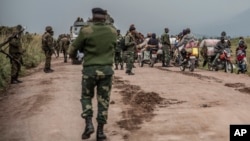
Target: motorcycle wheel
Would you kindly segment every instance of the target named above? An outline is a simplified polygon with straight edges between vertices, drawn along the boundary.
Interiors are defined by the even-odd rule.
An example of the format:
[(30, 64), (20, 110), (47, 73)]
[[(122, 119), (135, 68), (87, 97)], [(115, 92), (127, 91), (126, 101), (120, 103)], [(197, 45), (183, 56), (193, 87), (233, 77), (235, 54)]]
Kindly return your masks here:
[(209, 71), (213, 71), (213, 67), (211, 63), (208, 63), (208, 69)]
[(140, 66), (141, 67), (143, 67), (144, 63), (141, 59)]
[(181, 62), (181, 60), (182, 60), (180, 55), (178, 55), (176, 59), (176, 66), (180, 66)]
[(142, 63), (142, 56), (139, 55), (138, 58), (138, 64), (141, 68), (143, 66)]
[(183, 71), (185, 71), (186, 65), (185, 64), (181, 64), (180, 66), (180, 70)]
[(190, 67), (189, 69), (192, 73), (194, 71), (195, 65), (195, 60), (191, 60), (190, 63)]
[(150, 58), (150, 65), (148, 66), (153, 67), (154, 67), (154, 64), (156, 59), (152, 58), (151, 60)]
[(233, 73), (233, 64), (231, 62), (227, 61), (226, 60), (225, 68), (225, 72), (228, 73)]

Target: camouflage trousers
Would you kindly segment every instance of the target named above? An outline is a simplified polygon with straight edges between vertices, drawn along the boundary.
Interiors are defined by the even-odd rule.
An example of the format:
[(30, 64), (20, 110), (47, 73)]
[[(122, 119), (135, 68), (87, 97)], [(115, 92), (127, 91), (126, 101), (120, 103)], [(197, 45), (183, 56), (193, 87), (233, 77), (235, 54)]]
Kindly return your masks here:
[(134, 52), (132, 51), (125, 51), (124, 54), (124, 62), (126, 62), (127, 71), (132, 71), (134, 60), (135, 56), (134, 58)]
[(68, 46), (64, 46), (62, 49), (62, 50), (64, 57), (64, 62), (67, 62), (67, 58), (68, 52), (67, 51), (69, 47)]
[(167, 65), (171, 64), (170, 63), (170, 47), (164, 46), (162, 47), (163, 53), (163, 59), (162, 59), (166, 64)]
[(115, 65), (119, 65), (119, 63), (122, 67), (123, 65), (123, 61), (122, 52), (115, 52), (115, 56), (114, 61), (115, 61)]
[(22, 57), (20, 56), (13, 56), (15, 55), (11, 56), (16, 60), (11, 60), (11, 77), (15, 77), (18, 76), (19, 71), (20, 73), (21, 67)]
[(52, 52), (50, 51), (46, 51), (48, 50), (44, 51), (45, 53), (45, 65), (44, 69), (51, 69), (51, 62)]
[(82, 109), (83, 111), (81, 115), (84, 118), (89, 117), (93, 117), (93, 111), (92, 100), (94, 96), (95, 92), (95, 88), (96, 86), (97, 94), (97, 105), (98, 109), (97, 118), (96, 118), (98, 123), (101, 124), (106, 124), (107, 122), (108, 114), (108, 110), (109, 106), (110, 96), (112, 85), (112, 75), (100, 75), (88, 76), (83, 74), (82, 81), (82, 94), (81, 99)]

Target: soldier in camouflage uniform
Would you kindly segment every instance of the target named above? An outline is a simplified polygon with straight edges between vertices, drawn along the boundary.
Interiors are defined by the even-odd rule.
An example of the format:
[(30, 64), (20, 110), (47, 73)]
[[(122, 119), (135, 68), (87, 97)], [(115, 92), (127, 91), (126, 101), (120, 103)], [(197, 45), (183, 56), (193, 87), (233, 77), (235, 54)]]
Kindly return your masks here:
[(167, 28), (163, 29), (166, 31), (161, 35), (161, 40), (163, 53), (162, 66), (162, 67), (166, 67), (170, 65), (170, 54), (171, 46), (170, 42), (169, 33), (168, 35), (169, 29)]
[(59, 57), (59, 56), (61, 49), (61, 40), (63, 36), (63, 34), (60, 34), (57, 39), (56, 42), (55, 50), (56, 50), (57, 57)]
[(67, 60), (67, 51), (69, 47), (70, 43), (70, 38), (65, 34), (60, 41), (61, 42), (60, 45), (61, 43), (61, 48), (63, 52), (64, 57), (64, 61), (66, 64)]
[(129, 75), (134, 75), (134, 73), (132, 71), (134, 60), (134, 55), (136, 48), (136, 38), (135, 40), (136, 28), (132, 26), (131, 26), (129, 30), (129, 32), (125, 37), (125, 45), (127, 48), (126, 52), (125, 50), (124, 53), (124, 60), (126, 60), (126, 73)]
[(115, 70), (117, 70), (118, 68), (119, 63), (121, 68), (120, 69), (123, 70), (123, 64), (122, 51), (120, 43), (121, 39), (123, 38), (121, 34), (120, 35), (120, 30), (117, 30), (118, 37), (117, 38), (117, 45), (115, 49)]
[[(11, 59), (11, 84), (15, 84), (23, 82), (19, 80), (18, 80), (20, 69), (21, 71), (22, 58), (23, 52), (24, 52), (22, 48), (21, 37), (21, 33), (20, 31), (22, 30), (22, 26), (20, 25), (19, 24), (16, 28), (16, 31), (13, 33), (18, 35), (16, 36), (9, 41), (9, 55), (13, 57), (13, 59)], [(18, 33), (20, 34), (17, 34)]]
[(45, 62), (44, 72), (46, 73), (50, 73), (54, 71), (54, 70), (51, 69), (51, 57), (54, 52), (54, 43), (53, 34), (54, 34), (53, 30), (51, 26), (46, 26), (45, 30), (47, 31), (42, 35), (42, 48), (45, 54), (46, 59)]
[(95, 86), (97, 89), (97, 95), (98, 107), (97, 120), (98, 124), (97, 129), (97, 135), (96, 133), (97, 140), (101, 140), (106, 139), (106, 135), (103, 132), (103, 127), (107, 122), (110, 97), (112, 84), (112, 78), (114, 73), (113, 69), (114, 57), (114, 50), (116, 46), (117, 34), (116, 29), (111, 25), (106, 24), (105, 21), (106, 12), (100, 8), (93, 8), (92, 11), (93, 16), (93, 20), (91, 24), (83, 26), (80, 31), (79, 35), (73, 43), (69, 51), (70, 58), (75, 57), (78, 49), (79, 50), (84, 53), (84, 57), (82, 83), (82, 91), (81, 102), (83, 111), (81, 115), (86, 121), (85, 129), (82, 135), (82, 139), (90, 138), (90, 136), (94, 131), (93, 122), (92, 124), (93, 111), (92, 100), (94, 96)]

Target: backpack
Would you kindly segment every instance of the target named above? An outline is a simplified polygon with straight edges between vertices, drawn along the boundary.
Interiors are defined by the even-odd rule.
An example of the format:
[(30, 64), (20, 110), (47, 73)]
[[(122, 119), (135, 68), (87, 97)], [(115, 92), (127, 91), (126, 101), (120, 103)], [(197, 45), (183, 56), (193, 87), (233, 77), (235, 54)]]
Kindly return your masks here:
[(127, 50), (127, 46), (125, 44), (125, 37), (123, 37), (120, 41), (120, 46), (123, 51), (126, 51)]

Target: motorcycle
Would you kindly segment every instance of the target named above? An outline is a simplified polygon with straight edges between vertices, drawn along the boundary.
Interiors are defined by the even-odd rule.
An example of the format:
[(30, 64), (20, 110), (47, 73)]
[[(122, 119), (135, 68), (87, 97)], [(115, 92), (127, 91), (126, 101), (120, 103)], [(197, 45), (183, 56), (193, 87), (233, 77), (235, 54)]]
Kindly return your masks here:
[(180, 69), (181, 71), (185, 71), (186, 68), (189, 68), (190, 71), (193, 72), (196, 66), (197, 59), (198, 53), (198, 48), (196, 47), (190, 47), (192, 48), (187, 48), (185, 49), (186, 55), (184, 58), (184, 59), (180, 64)]
[(237, 62), (236, 60), (237, 64), (236, 62), (237, 66), (237, 70), (238, 68), (237, 73), (237, 74), (241, 73), (245, 74), (243, 73), (247, 72), (247, 62), (245, 53), (241, 50), (238, 50), (237, 53)]
[(231, 50), (229, 48), (225, 48), (220, 55), (216, 61), (215, 59), (215, 63), (213, 66), (212, 63), (215, 58), (215, 56), (212, 56), (208, 58), (208, 68), (210, 71), (215, 70), (215, 71), (222, 70), (223, 70), (228, 73), (229, 72), (233, 73), (233, 65), (231, 61)]
[(182, 57), (178, 48), (174, 47), (173, 46), (172, 51), (174, 53), (170, 54), (171, 60), (174, 65), (174, 66), (178, 67), (180, 65), (182, 58)]
[(139, 56), (138, 60), (140, 68), (141, 66), (142, 68), (144, 64), (149, 64), (150, 67), (153, 67), (157, 60), (157, 50), (159, 49), (155, 48), (151, 48), (150, 50), (148, 49), (147, 49), (143, 51), (138, 53), (138, 58)]

